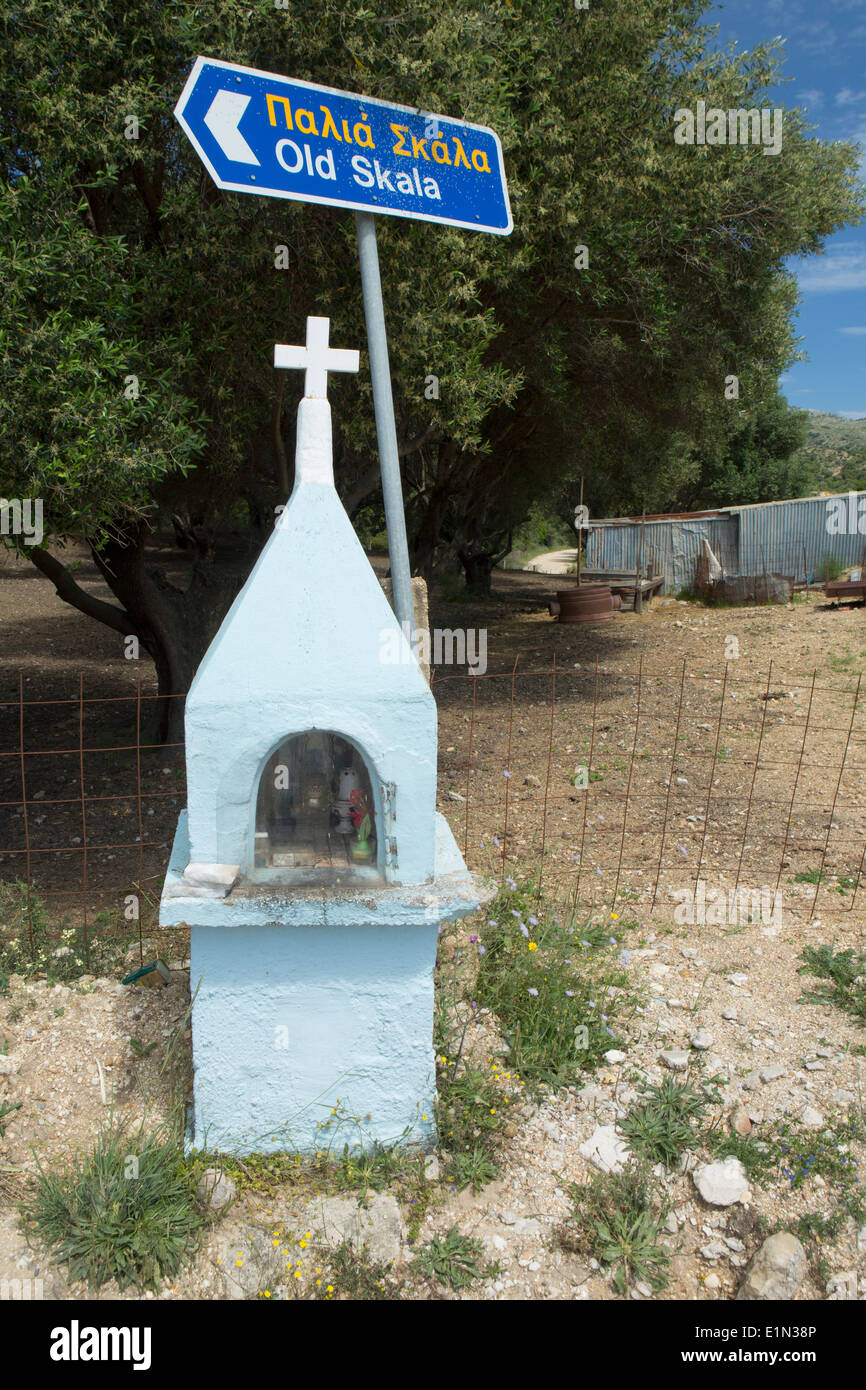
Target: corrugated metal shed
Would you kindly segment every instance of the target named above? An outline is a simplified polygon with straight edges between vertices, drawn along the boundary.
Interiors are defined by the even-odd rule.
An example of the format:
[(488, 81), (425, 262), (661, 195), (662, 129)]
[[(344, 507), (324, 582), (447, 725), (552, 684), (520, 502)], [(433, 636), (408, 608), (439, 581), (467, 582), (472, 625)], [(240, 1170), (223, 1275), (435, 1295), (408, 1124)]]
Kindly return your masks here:
[[(677, 591), (692, 584), (703, 540), (707, 539), (724, 568), (736, 567), (738, 524), (734, 517), (719, 512), (646, 519), (644, 540), (644, 564), (652, 563), (653, 574), (663, 574), (665, 591)], [(641, 519), (592, 522), (587, 550), (587, 569), (634, 571), (637, 565), (640, 548)]]
[[(824, 496), (745, 506), (736, 509), (740, 521), (739, 564), (741, 573), (755, 575), (763, 572), (793, 575), (796, 582), (805, 579), (807, 570), (819, 581), (824, 578), (823, 561), (830, 556), (846, 567), (861, 564), (866, 556), (866, 535), (857, 531), (858, 503), (866, 493), (841, 494), (845, 504), (845, 532), (830, 534), (829, 525), (839, 507), (827, 505), (836, 500)], [(849, 528), (848, 522), (853, 522), (853, 534)]]
[[(644, 563), (652, 562), (655, 574), (663, 574), (665, 592), (691, 587), (705, 538), (724, 569), (730, 575), (784, 574), (802, 582), (808, 573), (816, 583), (824, 579), (823, 563), (828, 555), (846, 567), (866, 562), (866, 491), (723, 508), (716, 511), (647, 516), (645, 523)], [(642, 519), (633, 517), (591, 521), (587, 549), (587, 569), (634, 571), (637, 565)], [(862, 505), (864, 533), (857, 529)], [(834, 524), (841, 517), (844, 530)]]

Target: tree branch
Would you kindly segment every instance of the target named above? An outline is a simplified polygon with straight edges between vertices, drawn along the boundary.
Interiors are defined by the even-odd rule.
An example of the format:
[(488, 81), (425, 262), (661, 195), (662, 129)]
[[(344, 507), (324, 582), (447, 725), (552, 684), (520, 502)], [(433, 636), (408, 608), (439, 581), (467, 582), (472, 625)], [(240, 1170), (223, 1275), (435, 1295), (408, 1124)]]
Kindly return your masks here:
[(78, 585), (66, 567), (45, 549), (33, 547), (26, 552), (33, 565), (54, 584), (56, 593), (64, 602), (125, 636), (136, 631), (136, 625), (124, 610), (91, 595)]

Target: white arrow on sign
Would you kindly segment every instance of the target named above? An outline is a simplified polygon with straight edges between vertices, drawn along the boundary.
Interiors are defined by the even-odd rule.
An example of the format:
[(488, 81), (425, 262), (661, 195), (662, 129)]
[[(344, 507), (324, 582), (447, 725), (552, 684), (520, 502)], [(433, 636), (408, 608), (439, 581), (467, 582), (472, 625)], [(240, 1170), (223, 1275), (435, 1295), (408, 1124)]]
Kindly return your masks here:
[(234, 162), (258, 166), (260, 162), (245, 139), (239, 131), (238, 126), (251, 99), (250, 96), (220, 88), (216, 94), (204, 118), (204, 123), (228, 158)]

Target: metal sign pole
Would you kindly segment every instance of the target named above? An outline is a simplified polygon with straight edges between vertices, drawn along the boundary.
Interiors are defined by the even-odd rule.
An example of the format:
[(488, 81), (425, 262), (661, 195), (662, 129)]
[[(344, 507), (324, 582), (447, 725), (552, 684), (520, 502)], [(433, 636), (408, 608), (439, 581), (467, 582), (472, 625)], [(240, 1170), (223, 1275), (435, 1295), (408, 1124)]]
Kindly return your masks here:
[(374, 215), (356, 210), (355, 215), (374, 403), (390, 561), (394, 608), (399, 623), (409, 623), (409, 632), (414, 635), (414, 607), (389, 362)]

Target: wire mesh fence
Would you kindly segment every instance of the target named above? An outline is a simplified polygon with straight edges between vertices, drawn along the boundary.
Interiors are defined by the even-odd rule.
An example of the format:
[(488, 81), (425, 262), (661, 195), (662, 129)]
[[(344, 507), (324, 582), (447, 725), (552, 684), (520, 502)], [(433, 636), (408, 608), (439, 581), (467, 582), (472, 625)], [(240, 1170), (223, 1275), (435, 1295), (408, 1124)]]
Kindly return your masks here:
[[(715, 911), (720, 922), (779, 913), (855, 921), (866, 863), (866, 716), (859, 675), (775, 671), (740, 675), (734, 660), (712, 671), (685, 660), (675, 669), (640, 658), (633, 667), (520, 667), (478, 675), (435, 668), (431, 679), (440, 719), (439, 802), (471, 867), (505, 884), (518, 876), (534, 878), (537, 890), (567, 903), (578, 913), (600, 909), (644, 915)], [(94, 693), (82, 678), (66, 698), (38, 698), (19, 683), (16, 697), (0, 702), (0, 888), (6, 892), (2, 933), (33, 949), (35, 928), (60, 942), (64, 929), (74, 928), (88, 963), (94, 939), (114, 932), (133, 936), (143, 916), (153, 923), (179, 811), (186, 801), (183, 745), (149, 734), (160, 699), (138, 687), (126, 695)]]

